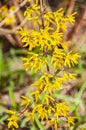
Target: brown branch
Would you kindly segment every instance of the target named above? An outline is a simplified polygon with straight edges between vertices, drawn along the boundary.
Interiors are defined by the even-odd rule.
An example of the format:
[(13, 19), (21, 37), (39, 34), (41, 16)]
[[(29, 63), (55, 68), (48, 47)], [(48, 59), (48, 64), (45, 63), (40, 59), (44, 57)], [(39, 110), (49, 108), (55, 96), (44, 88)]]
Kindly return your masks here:
[(67, 16), (71, 14), (73, 11), (76, 1), (77, 0), (70, 0), (70, 1), (67, 11)]
[[(17, 46), (21, 46), (21, 43), (19, 35), (18, 36), (15, 32), (14, 38), (15, 36), (16, 44)], [(11, 29), (15, 28), (16, 25), (14, 24), (12, 24), (10, 25)]]
[(12, 29), (2, 28), (0, 28), (0, 35), (12, 34), (16, 34), (16, 32), (19, 28), (24, 26), (27, 21), (28, 21), (26, 17), (22, 22), (21, 24), (16, 27)]
[(6, 36), (6, 37), (13, 46), (16, 46), (16, 42), (14, 38), (9, 34), (4, 36)]
[[(41, 14), (40, 19), (41, 17), (42, 27), (44, 30), (44, 21), (43, 17), (44, 13), (44, 9), (43, 0), (40, 0), (40, 4), (41, 10), (40, 9)], [(47, 58), (47, 50), (46, 46), (44, 46), (43, 51), (44, 54)], [(47, 68), (47, 72), (51, 71), (50, 70), (50, 67), (49, 69), (48, 63), (46, 67)]]
[[(21, 22), (22, 22), (24, 18), (22, 13), (20, 9), (20, 7), (19, 9), (16, 14), (17, 14), (18, 18), (21, 24)], [(19, 6), (19, 5), (17, 0), (13, 0), (13, 3), (16, 8), (18, 8)]]
[(6, 21), (10, 16), (11, 15), (13, 15), (18, 12), (20, 8), (24, 6), (28, 1), (29, 0), (25, 0), (20, 4), (19, 5), (12, 13), (13, 14), (8, 14), (6, 18), (0, 22), (0, 27), (4, 25)]
[(28, 111), (28, 107), (26, 107), (21, 111), (19, 112), (18, 116), (20, 117), (24, 116), (24, 113)]
[(40, 18), (41, 16), (42, 27), (44, 30), (44, 21), (43, 16), (44, 12), (43, 14), (44, 9), (43, 0), (40, 0), (40, 4), (41, 10), (40, 9), (41, 14)]

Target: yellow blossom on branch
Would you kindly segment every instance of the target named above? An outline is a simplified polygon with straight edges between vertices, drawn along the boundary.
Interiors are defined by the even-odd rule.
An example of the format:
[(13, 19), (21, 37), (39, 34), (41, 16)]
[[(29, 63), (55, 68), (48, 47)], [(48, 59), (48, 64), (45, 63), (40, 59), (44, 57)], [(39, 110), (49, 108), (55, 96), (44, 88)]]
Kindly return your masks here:
[(6, 120), (8, 120), (8, 128), (12, 128), (12, 130), (16, 129), (14, 128), (19, 128), (18, 122), (19, 120), (19, 116), (18, 118), (17, 113), (11, 110), (6, 110), (6, 113), (10, 114), (10, 117)]
[(68, 117), (68, 127), (69, 129), (71, 125), (75, 125), (74, 121), (76, 121), (74, 120), (78, 118), (74, 117)]
[(46, 109), (44, 108), (42, 104), (37, 104), (34, 108), (32, 112), (33, 113), (35, 114), (36, 112), (38, 114), (38, 118), (41, 119), (42, 122), (45, 118), (47, 120), (48, 118), (48, 114)]
[(12, 115), (12, 116), (8, 118), (8, 122), (9, 122), (8, 124), (8, 128), (12, 128), (10, 127), (15, 128), (19, 128), (19, 126), (17, 122), (18, 122), (19, 118), (14, 115)]
[(66, 66), (67, 66), (67, 64), (70, 69), (73, 65), (74, 66), (78, 64), (78, 58), (80, 58), (80, 57), (79, 53), (75, 53), (73, 54), (71, 50), (69, 53), (68, 51), (68, 55), (67, 53), (64, 64)]
[(33, 92), (32, 91), (31, 96), (35, 96), (36, 102), (37, 102), (40, 96), (40, 92), (37, 90)]
[(2, 6), (0, 9), (0, 21), (5, 18), (6, 18), (5, 25), (7, 25), (7, 26), (12, 24), (16, 22), (16, 18), (15, 14), (13, 14), (14, 9), (15, 11), (15, 6), (11, 6), (9, 9), (7, 6)]
[(21, 96), (21, 97), (23, 100), (20, 105), (22, 106), (26, 106), (26, 107), (30, 104), (31, 100), (25, 96)]
[(30, 112), (26, 113), (24, 115), (28, 121), (34, 121), (34, 113)]
[[(24, 61), (24, 66), (26, 70), (27, 71), (31, 71), (37, 74), (38, 74), (39, 71), (41, 74), (40, 78), (29, 86), (36, 88), (32, 90), (34, 91), (30, 93), (31, 98), (25, 97), (27, 96), (22, 96), (22, 99), (21, 106), (24, 106), (26, 108), (23, 110), (23, 114), (27, 120), (31, 123), (35, 121), (35, 115), (37, 115), (39, 121), (43, 122), (44, 121), (48, 122), (50, 127), (52, 124), (52, 127), (56, 130), (58, 129), (58, 123), (60, 119), (61, 121), (61, 117), (65, 119), (68, 124), (68, 128), (70, 125), (74, 125), (74, 117), (70, 117), (69, 113), (70, 111), (70, 107), (64, 102), (58, 102), (58, 100), (57, 99), (53, 97), (53, 93), (57, 90), (58, 90), (63, 86), (65, 82), (69, 82), (71, 79), (75, 79), (76, 75), (77, 74), (67, 72), (65, 69), (66, 67), (70, 68), (78, 64), (78, 60), (80, 56), (78, 52), (69, 51), (68, 48), (70, 41), (63, 42), (64, 31), (67, 31), (67, 24), (68, 22), (72, 24), (75, 22), (75, 17), (74, 17), (76, 13), (70, 14), (72, 15), (66, 16), (64, 13), (64, 9), (60, 8), (59, 10), (53, 12), (51, 11), (47, 11), (43, 2), (45, 1), (41, 1), (35, 0), (35, 4), (33, 4), (26, 8), (26, 11), (24, 12), (24, 16), (29, 18), (27, 19), (33, 23), (33, 28), (29, 30), (28, 29), (20, 28), (18, 32), (18, 33), (23, 44), (23, 47), (28, 48), (27, 56), (21, 59)], [(8, 111), (8, 114), (12, 115), (8, 119), (8, 126), (10, 129), (13, 125), (13, 128), (18, 128), (19, 127), (17, 123), (19, 119), (16, 113), (12, 111)], [(27, 109), (27, 113), (24, 114), (24, 113)], [(21, 114), (18, 116), (20, 117), (22, 113), (20, 112)]]

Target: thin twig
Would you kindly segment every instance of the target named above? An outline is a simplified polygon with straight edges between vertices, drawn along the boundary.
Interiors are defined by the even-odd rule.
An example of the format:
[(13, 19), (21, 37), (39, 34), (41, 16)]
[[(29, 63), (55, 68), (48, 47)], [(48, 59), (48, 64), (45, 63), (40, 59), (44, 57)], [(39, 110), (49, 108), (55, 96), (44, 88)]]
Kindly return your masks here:
[(28, 19), (27, 20), (27, 16), (22, 22), (21, 24), (16, 27), (12, 29), (2, 28), (0, 28), (0, 35), (13, 34), (15, 34), (18, 29), (23, 26), (24, 26)]
[(77, 0), (70, 0), (70, 1), (67, 11), (67, 15), (70, 15), (73, 11), (76, 1)]
[(40, 18), (41, 16), (41, 18), (42, 26), (44, 30), (44, 24), (43, 13), (44, 15), (43, 10), (44, 12), (43, 0), (40, 0), (40, 4), (41, 10), (40, 9), (41, 14)]
[(14, 38), (13, 39), (12, 35), (8, 34), (9, 35), (5, 35), (6, 37), (13, 46), (16, 46), (16, 42)]
[(18, 116), (21, 117), (25, 114), (24, 113), (28, 110), (28, 107), (26, 107), (21, 111), (19, 112)]
[[(44, 30), (44, 18), (43, 20), (44, 9), (43, 0), (40, 0), (40, 6), (41, 8), (40, 13), (41, 11), (41, 15), (40, 18), (41, 16), (42, 27)], [(44, 46), (43, 51), (44, 54), (47, 58), (47, 50), (46, 46)], [(51, 71), (50, 70), (48, 65), (47, 63), (46, 69), (47, 67), (47, 72)]]
[[(24, 18), (22, 13), (20, 9), (19, 9), (16, 14), (17, 14), (18, 20), (19, 18), (19, 20), (21, 24)], [(13, 1), (13, 3), (16, 8), (20, 7), (19, 6), (18, 1), (14, 0)]]

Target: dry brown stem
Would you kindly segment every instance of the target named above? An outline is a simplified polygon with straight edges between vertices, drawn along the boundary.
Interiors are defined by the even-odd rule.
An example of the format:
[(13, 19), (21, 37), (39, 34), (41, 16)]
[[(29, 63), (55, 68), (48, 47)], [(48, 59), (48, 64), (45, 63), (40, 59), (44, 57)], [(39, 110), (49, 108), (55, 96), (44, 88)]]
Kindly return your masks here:
[[(24, 18), (22, 13), (20, 9), (20, 7), (19, 9), (16, 14), (17, 14), (18, 20), (19, 18), (20, 24), (22, 22)], [(18, 8), (19, 6), (18, 1), (14, 0), (13, 1), (13, 3), (16, 8)]]
[(21, 27), (22, 27), (26, 24), (27, 20), (27, 18), (25, 18), (22, 22), (21, 24), (16, 27), (15, 27), (12, 29), (8, 29), (3, 27), (3, 29), (1, 26), (0, 31), (0, 35), (12, 34), (16, 34), (16, 31)]
[(42, 26), (44, 29), (44, 24), (43, 13), (44, 9), (43, 0), (40, 0), (40, 4), (41, 8), (40, 13), (41, 11), (41, 18)]
[(16, 40), (11, 36), (13, 35), (7, 34), (9, 35), (5, 35), (9, 42), (14, 46), (16, 46)]
[(67, 15), (70, 15), (73, 11), (76, 1), (77, 0), (70, 0), (70, 1), (67, 11)]

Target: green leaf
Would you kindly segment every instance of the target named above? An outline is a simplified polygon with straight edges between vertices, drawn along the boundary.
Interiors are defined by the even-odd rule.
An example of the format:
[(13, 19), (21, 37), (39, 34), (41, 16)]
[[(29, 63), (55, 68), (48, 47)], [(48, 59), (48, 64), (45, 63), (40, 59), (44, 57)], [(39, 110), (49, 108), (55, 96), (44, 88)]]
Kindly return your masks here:
[(78, 93), (75, 98), (78, 100), (82, 98), (81, 97), (83, 93), (86, 88), (86, 82), (84, 82), (81, 87), (80, 91)]
[(24, 118), (21, 123), (21, 128), (25, 127), (28, 120), (26, 119), (28, 118)]
[(40, 130), (45, 130), (44, 127), (39, 120), (37, 114), (35, 113), (34, 115), (35, 121), (38, 126)]
[(9, 95), (12, 105), (12, 106), (16, 108), (16, 106), (17, 108), (15, 99), (14, 94), (14, 83), (11, 79), (9, 88), (8, 92), (9, 90)]
[(31, 128), (30, 126), (31, 130), (37, 130), (36, 125), (35, 127), (35, 123), (32, 123), (32, 124)]
[(57, 69), (54, 74), (55, 77), (61, 70), (59, 69)]
[(4, 124), (4, 122), (8, 117), (8, 115), (4, 115), (3, 117), (0, 117), (0, 124)]
[[(5, 68), (4, 59), (2, 49), (2, 43), (0, 43), (0, 83), (2, 82), (1, 77), (2, 79), (2, 73), (4, 72)], [(0, 85), (1, 87), (1, 84)]]

